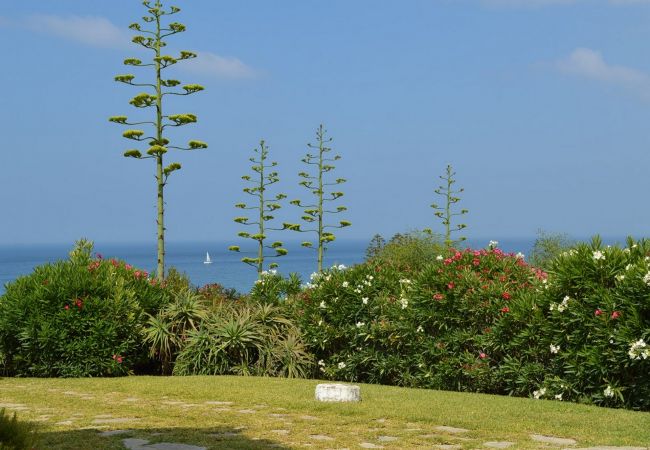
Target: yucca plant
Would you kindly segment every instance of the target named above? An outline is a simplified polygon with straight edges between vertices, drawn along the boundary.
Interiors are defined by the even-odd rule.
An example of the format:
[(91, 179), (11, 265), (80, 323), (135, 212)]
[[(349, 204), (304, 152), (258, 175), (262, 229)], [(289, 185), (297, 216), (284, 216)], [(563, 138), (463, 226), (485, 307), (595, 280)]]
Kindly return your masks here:
[(443, 185), (439, 186), (434, 192), (443, 197), (445, 202), (443, 207), (435, 203), (430, 206), (436, 211), (434, 214), (441, 219), (445, 230), (445, 246), (450, 247), (456, 243), (466, 240), (466, 237), (462, 236), (456, 240), (452, 240), (451, 233), (464, 229), (468, 226), (463, 223), (452, 225), (452, 221), (453, 217), (468, 214), (468, 209), (461, 209), (460, 212), (453, 212), (453, 206), (461, 200), (457, 195), (464, 192), (464, 187), (454, 191), (453, 186), (457, 181), (453, 178), (455, 174), (451, 165), (447, 165), (445, 175), (438, 177), (443, 181)]

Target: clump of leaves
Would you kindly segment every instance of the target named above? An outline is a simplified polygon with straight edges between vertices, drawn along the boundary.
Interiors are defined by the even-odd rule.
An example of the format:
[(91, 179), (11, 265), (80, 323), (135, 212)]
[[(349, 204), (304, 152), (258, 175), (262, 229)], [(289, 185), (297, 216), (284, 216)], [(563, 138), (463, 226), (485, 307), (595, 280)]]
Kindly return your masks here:
[(36, 426), (30, 422), (24, 422), (18, 421), (15, 411), (13, 416), (9, 416), (3, 407), (0, 411), (0, 450), (29, 450), (33, 449), (37, 439), (36, 430)]

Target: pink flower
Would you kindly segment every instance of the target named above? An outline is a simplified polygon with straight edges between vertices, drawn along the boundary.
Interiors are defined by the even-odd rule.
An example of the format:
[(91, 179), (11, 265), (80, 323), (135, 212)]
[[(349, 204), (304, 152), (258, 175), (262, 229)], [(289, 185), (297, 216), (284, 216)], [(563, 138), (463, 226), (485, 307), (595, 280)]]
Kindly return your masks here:
[(484, 353), (482, 352), (480, 354), (479, 352), (479, 357), (480, 359), (484, 359), (488, 356)]
[(602, 315), (603, 311), (601, 309), (597, 308), (594, 313), (596, 315), (594, 316), (598, 316)]
[(474, 266), (479, 266), (480, 264), (480, 260), (478, 259), (473, 259), (472, 263), (473, 263)]
[(120, 364), (124, 361), (123, 360), (121, 356), (118, 356), (116, 359), (117, 363)]
[(131, 270), (133, 268), (130, 264), (126, 264), (125, 266), (126, 270)]
[(69, 310), (69, 305), (65, 305), (64, 308), (65, 310)]
[(510, 312), (510, 311), (509, 307), (505, 306), (507, 307), (503, 307), (501, 310), (502, 313), (506, 313)]
[(454, 261), (450, 258), (448, 258), (443, 261), (444, 265), (448, 265), (452, 263)]
[(455, 283), (451, 282), (447, 284), (447, 288), (451, 290), (452, 289), (454, 289), (455, 285)]
[(508, 292), (504, 292), (502, 295), (502, 298), (506, 300), (508, 300), (512, 297), (511, 296)]
[(615, 319), (614, 320), (619, 318), (620, 316), (621, 315), (619, 311), (613, 311), (611, 315), (611, 319)]
[(138, 270), (137, 269), (134, 273), (134, 275), (136, 278), (140, 278), (141, 274), (142, 273)]
[(437, 293), (433, 295), (433, 299), (440, 301), (441, 300), (444, 298), (443, 294), (439, 293)]

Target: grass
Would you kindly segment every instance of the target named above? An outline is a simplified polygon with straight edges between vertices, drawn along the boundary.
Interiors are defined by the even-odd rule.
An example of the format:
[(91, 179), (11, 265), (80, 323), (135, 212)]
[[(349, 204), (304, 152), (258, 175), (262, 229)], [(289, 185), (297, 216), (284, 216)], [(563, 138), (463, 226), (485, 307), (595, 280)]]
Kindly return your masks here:
[[(132, 377), (101, 379), (42, 379), (8, 378), (0, 380), (0, 407), (18, 411), (18, 419), (39, 422), (39, 449), (123, 449), (122, 439), (139, 438), (154, 442), (173, 442), (204, 446), (211, 449), (292, 449), (311, 444), (312, 448), (358, 448), (362, 441), (394, 449), (429, 448), (438, 444), (455, 444), (464, 449), (481, 448), (486, 441), (511, 441), (519, 449), (550, 448), (545, 444), (533, 441), (529, 435), (538, 434), (576, 439), (578, 447), (603, 446), (647, 446), (650, 441), (650, 413), (615, 410), (560, 402), (370, 385), (361, 385), (363, 402), (340, 404), (322, 403), (314, 401), (314, 390), (318, 381), (246, 377)], [(466, 428), (468, 432), (453, 434), (435, 429), (441, 425)], [(99, 432), (113, 429), (129, 430), (126, 434), (104, 437)], [(399, 439), (392, 442), (381, 441), (379, 436), (391, 436)], [(317, 436), (334, 438), (328, 442)]]

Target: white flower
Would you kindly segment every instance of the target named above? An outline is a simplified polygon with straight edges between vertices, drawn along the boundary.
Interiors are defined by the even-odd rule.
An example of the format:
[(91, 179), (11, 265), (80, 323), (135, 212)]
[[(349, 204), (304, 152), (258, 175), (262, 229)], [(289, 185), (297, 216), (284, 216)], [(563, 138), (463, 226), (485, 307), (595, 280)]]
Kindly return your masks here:
[(560, 350), (560, 345), (556, 346), (552, 344), (550, 344), (550, 352), (553, 354), (557, 354)]
[(540, 389), (533, 392), (533, 396), (535, 399), (539, 399), (544, 396), (546, 392), (546, 388), (540, 388)]
[(343, 289), (344, 288), (347, 288), (349, 285), (350, 284), (346, 281), (345, 280), (342, 284)]
[(418, 332), (423, 332), (424, 330), (422, 326), (421, 325), (415, 330)]
[(412, 281), (408, 279), (400, 279), (399, 282), (401, 284), (407, 284), (407, 285), (412, 283)]
[(356, 323), (356, 327), (359, 328), (363, 327), (365, 324), (364, 322), (360, 322), (360, 321)]
[(558, 309), (558, 305), (555, 303), (551, 303), (549, 307), (550, 312), (551, 311), (556, 310)]
[(518, 259), (522, 259), (522, 261), (525, 257), (525, 255), (523, 253), (519, 252), (514, 256)]
[(367, 275), (366, 277), (368, 280), (372, 280), (375, 278), (371, 275)]
[(606, 397), (610, 398), (614, 397), (614, 392), (610, 385), (609, 384), (603, 392), (603, 395)]
[(624, 280), (625, 279), (625, 275), (621, 274), (619, 274), (615, 276), (615, 279), (620, 282)]
[(650, 286), (650, 272), (649, 272), (643, 277), (643, 281), (645, 284)]
[(323, 322), (324, 321), (320, 320), (319, 319), (318, 326), (322, 326)]
[(264, 283), (263, 282), (263, 280), (259, 279), (258, 279), (253, 283), (258, 284)]
[(325, 363), (322, 359), (318, 361), (318, 365), (322, 367), (326, 366), (325, 365)]
[(442, 255), (438, 255), (436, 258), (436, 260), (440, 261), (444, 259), (444, 257)]
[(631, 344), (630, 348), (628, 352), (629, 358), (635, 360), (648, 359), (650, 356), (650, 350), (646, 343), (643, 339), (639, 339), (639, 340)]
[(340, 369), (344, 369), (346, 366), (347, 365), (343, 362), (339, 362), (338, 364), (338, 368)]
[(562, 401), (563, 393), (558, 393), (560, 394), (557, 394), (553, 397), (557, 400)]
[(403, 297), (401, 299), (400, 297), (400, 302), (402, 309), (406, 309), (408, 306), (408, 299), (407, 299)]
[(603, 260), (605, 259), (605, 255), (600, 251), (598, 250), (593, 252), (593, 259), (598, 261), (599, 260)]
[(624, 251), (622, 252), (626, 253), (630, 253), (630, 249), (628, 248), (626, 248), (622, 250)]
[(356, 293), (360, 293), (359, 294), (363, 291), (358, 287), (354, 289), (355, 294)]
[(316, 272), (313, 272), (310, 276), (310, 280), (313, 281), (317, 281), (320, 277), (321, 276), (320, 273)]
[(489, 249), (493, 249), (497, 247), (499, 243), (498, 241), (494, 240), (490, 240), (488, 245)]
[(318, 306), (321, 308), (326, 308), (326, 304), (325, 301), (321, 301), (320, 305)]
[(365, 305), (369, 304), (368, 303), (369, 298), (367, 297), (363, 297), (362, 299), (362, 303)]
[(631, 264), (627, 264), (625, 268), (626, 271), (628, 271), (633, 268), (633, 265)]

